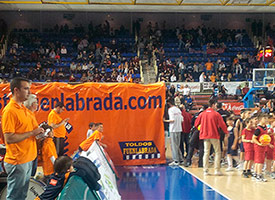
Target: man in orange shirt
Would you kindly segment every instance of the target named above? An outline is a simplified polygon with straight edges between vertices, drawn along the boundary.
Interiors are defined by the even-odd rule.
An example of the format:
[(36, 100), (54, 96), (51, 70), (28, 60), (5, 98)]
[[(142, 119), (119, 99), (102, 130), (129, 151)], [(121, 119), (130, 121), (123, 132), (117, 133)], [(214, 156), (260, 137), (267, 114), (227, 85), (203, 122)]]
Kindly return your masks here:
[(28, 79), (22, 78), (17, 77), (12, 80), (10, 84), (10, 88), (12, 93), (12, 97), (10, 101), (4, 109), (2, 119), (2, 130), (3, 130), (6, 147), (6, 154), (4, 160), (4, 164), (6, 171), (8, 175), (7, 180), (7, 195), (6, 199), (25, 199), (27, 196), (28, 187), (32, 169), (32, 164), (37, 155), (37, 150), (35, 136), (44, 132), (43, 128), (33, 127), (33, 120), (30, 114), (27, 109), (23, 104), (24, 101), (27, 100), (30, 93), (30, 82)]
[(96, 141), (102, 146), (105, 148), (107, 147), (107, 145), (102, 143), (101, 141), (103, 138), (103, 124), (101, 123), (99, 123), (94, 126), (97, 126), (97, 130), (95, 130), (93, 134), (87, 139), (82, 142), (79, 147), (79, 150), (82, 151), (87, 151), (93, 143), (95, 141)]
[(209, 75), (212, 73), (213, 64), (210, 60), (209, 58), (207, 63), (205, 63), (206, 69), (206, 74)]
[(57, 154), (58, 156), (62, 156), (64, 153), (64, 144), (66, 133), (65, 123), (66, 124), (70, 118), (62, 119), (60, 115), (65, 109), (65, 107), (63, 103), (61, 102), (57, 102), (54, 109), (49, 113), (48, 118), (48, 123), (52, 128), (53, 126), (54, 137), (54, 141), (56, 148)]

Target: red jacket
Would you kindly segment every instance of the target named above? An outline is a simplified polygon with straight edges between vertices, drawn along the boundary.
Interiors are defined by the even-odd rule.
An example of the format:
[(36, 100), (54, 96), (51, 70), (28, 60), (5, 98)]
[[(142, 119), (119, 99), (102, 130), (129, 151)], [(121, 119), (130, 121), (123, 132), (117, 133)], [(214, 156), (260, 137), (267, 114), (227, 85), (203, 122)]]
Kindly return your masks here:
[(192, 115), (184, 110), (182, 110), (183, 121), (182, 124), (182, 132), (185, 133), (190, 133), (191, 127), (191, 125)]
[(226, 124), (225, 123), (221, 115), (213, 109), (212, 108), (208, 108), (208, 109), (201, 113), (198, 117), (195, 122), (195, 127), (197, 127), (200, 125), (201, 125), (200, 130), (200, 139), (220, 139), (220, 135), (218, 130), (220, 127), (223, 131), (223, 132), (227, 134), (228, 133)]

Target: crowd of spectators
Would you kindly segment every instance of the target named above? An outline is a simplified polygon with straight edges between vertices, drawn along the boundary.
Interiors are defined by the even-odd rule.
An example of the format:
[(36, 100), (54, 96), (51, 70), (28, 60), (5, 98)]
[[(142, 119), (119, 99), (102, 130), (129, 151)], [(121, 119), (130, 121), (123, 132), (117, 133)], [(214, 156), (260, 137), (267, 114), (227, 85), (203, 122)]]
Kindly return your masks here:
[(249, 41), (248, 36), (245, 31), (227, 30), (229, 29), (222, 30), (212, 29), (203, 27), (199, 27), (196, 29), (187, 30), (183, 28), (181, 29), (177, 28), (174, 32), (170, 32), (169, 37), (178, 37), (178, 47), (177, 51), (181, 51), (189, 53), (196, 53), (204, 57), (209, 59), (205, 62), (192, 61), (187, 57), (180, 56), (173, 61), (168, 55), (166, 58), (165, 48), (162, 46), (156, 50), (156, 56), (158, 60), (158, 68), (159, 80), (173, 82), (179, 81), (184, 82), (191, 82), (196, 81), (205, 82), (210, 81), (214, 82), (219, 81), (225, 81), (248, 80), (252, 78), (250, 74), (253, 68), (257, 67), (259, 64), (256, 59), (256, 52), (238, 52), (233, 56), (230, 57), (230, 62), (221, 61), (222, 54), (227, 52), (227, 48), (226, 44), (231, 44), (233, 43), (241, 47), (243, 45), (243, 41)]
[[(142, 56), (146, 55), (150, 65), (154, 55), (157, 61), (158, 73), (156, 81), (175, 82), (191, 82), (198, 81), (202, 82), (231, 81), (243, 81), (252, 79), (251, 73), (253, 68), (264, 68), (263, 64), (257, 57), (257, 49), (253, 47), (253, 44), (246, 31), (242, 30), (219, 29), (200, 26), (196, 28), (188, 29), (181, 27), (177, 27), (174, 29), (167, 29), (165, 20), (160, 27), (157, 21), (154, 26), (149, 21), (147, 28), (147, 37), (140, 38), (138, 46)], [(269, 42), (273, 45), (272, 34), (272, 30), (267, 27), (266, 33), (270, 33)], [(253, 26), (256, 36), (262, 36), (256, 22), (256, 27)], [(275, 63), (270, 63), (270, 68)], [(191, 55), (195, 57), (190, 58)]]
[(67, 25), (61, 26), (55, 25), (53, 29), (46, 29), (42, 34), (35, 30), (15, 30), (10, 34), (9, 41), (9, 51), (6, 56), (1, 62), (0, 74), (9, 79), (18, 76), (23, 76), (35, 81), (68, 81), (73, 82), (78, 81), (85, 82), (89, 81), (94, 82), (140, 82), (140, 71), (139, 58), (136, 56), (128, 57), (124, 57), (122, 53), (135, 52), (135, 45), (127, 44), (128, 40), (124, 41), (120, 39), (124, 37), (132, 39), (132, 37), (129, 33), (123, 26), (118, 30), (113, 30), (107, 21), (102, 25), (98, 25), (94, 27), (91, 22), (86, 32), (82, 25), (76, 25), (74, 29), (70, 29)]

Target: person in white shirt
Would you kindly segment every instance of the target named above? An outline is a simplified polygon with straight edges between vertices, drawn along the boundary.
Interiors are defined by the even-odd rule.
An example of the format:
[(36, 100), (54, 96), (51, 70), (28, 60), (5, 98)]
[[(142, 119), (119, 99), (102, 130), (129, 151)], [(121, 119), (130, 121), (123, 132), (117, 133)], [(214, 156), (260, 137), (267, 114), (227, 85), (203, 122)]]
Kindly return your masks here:
[(183, 83), (180, 87), (180, 88), (177, 89), (177, 93), (178, 92), (183, 95), (183, 91), (185, 87), (184, 87)]
[(61, 50), (61, 54), (64, 55), (68, 54), (67, 53), (67, 48), (66, 50), (65, 46), (62, 46)]
[(172, 82), (176, 82), (177, 80), (177, 78), (174, 73), (170, 78), (171, 83)]
[(88, 66), (85, 62), (82, 66), (82, 70), (85, 71), (89, 70), (88, 69)]
[(96, 124), (92, 122), (90, 123), (89, 124), (89, 128), (87, 132), (87, 138), (89, 138), (93, 133), (96, 129)]
[(164, 122), (168, 122), (169, 124), (169, 131), (171, 135), (171, 145), (173, 162), (169, 164), (171, 166), (176, 165), (183, 164), (183, 158), (182, 153), (180, 149), (181, 134), (182, 130), (182, 125), (183, 117), (179, 108), (175, 106), (173, 101), (168, 99), (167, 104), (169, 108), (168, 110), (169, 120), (165, 119), (164, 118)]
[(117, 77), (117, 82), (123, 82), (124, 78), (123, 73), (122, 75), (121, 71)]
[(186, 96), (190, 95), (191, 91), (190, 87), (186, 84), (183, 90), (183, 95)]
[(201, 83), (205, 82), (205, 72), (202, 72), (199, 78), (199, 82)]

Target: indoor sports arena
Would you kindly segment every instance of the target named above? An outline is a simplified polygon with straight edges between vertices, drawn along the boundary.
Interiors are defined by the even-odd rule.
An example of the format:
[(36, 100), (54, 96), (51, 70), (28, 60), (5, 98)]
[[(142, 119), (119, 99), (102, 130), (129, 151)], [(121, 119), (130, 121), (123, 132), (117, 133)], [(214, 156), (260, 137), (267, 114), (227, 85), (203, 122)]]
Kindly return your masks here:
[(275, 0), (28, 0), (0, 0), (0, 181), (0, 199), (15, 200), (48, 200), (52, 199), (63, 200), (177, 200), (272, 199), (275, 195), (275, 70)]

